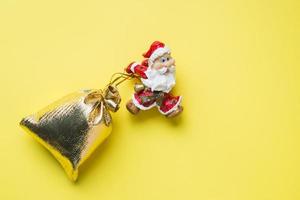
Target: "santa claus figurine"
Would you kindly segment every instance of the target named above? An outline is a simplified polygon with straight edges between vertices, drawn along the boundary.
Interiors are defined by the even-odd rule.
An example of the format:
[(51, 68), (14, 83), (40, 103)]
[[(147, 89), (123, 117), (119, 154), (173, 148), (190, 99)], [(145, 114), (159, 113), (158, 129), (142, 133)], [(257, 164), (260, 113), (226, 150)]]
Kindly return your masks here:
[(128, 111), (133, 114), (137, 114), (141, 110), (147, 110), (157, 106), (159, 112), (168, 117), (174, 117), (179, 115), (183, 111), (183, 107), (180, 105), (182, 97), (180, 96), (173, 96), (170, 92), (175, 85), (175, 60), (171, 57), (171, 53), (169, 48), (163, 43), (158, 41), (154, 41), (151, 45), (148, 51), (142, 55), (146, 58), (142, 63), (133, 62), (125, 69), (127, 73), (132, 74), (132, 73), (139, 77), (142, 82), (134, 86), (135, 92), (132, 98), (126, 105)]

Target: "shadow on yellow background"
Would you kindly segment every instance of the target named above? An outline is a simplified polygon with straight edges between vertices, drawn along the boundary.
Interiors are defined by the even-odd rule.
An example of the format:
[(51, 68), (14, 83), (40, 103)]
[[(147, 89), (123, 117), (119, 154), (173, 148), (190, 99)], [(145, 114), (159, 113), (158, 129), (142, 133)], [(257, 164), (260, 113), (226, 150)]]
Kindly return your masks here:
[[(1, 0), (0, 5), (0, 85), (1, 89), (0, 180), (0, 199), (142, 199), (149, 200), (168, 199), (243, 200), (282, 199), (295, 200), (300, 198), (299, 145), (300, 120), (299, 39), (300, 30), (299, 1), (294, 0), (280, 1), (263, 0), (259, 1), (216, 0), (210, 1), (143, 1), (139, 0), (117, 1), (29, 1)], [(125, 103), (132, 94), (134, 80), (119, 87), (122, 97), (121, 109), (113, 115), (114, 122), (112, 135), (81, 168), (78, 182), (74, 184), (68, 180), (58, 162), (40, 145), (21, 130), (18, 124), (22, 117), (34, 112), (66, 94), (82, 88), (103, 88), (113, 73), (122, 71), (131, 61), (143, 59), (141, 55), (154, 40), (161, 40), (170, 46), (177, 65), (177, 84), (174, 93), (183, 96), (184, 113), (180, 118), (172, 120), (164, 118), (155, 109), (133, 117), (125, 110)]]

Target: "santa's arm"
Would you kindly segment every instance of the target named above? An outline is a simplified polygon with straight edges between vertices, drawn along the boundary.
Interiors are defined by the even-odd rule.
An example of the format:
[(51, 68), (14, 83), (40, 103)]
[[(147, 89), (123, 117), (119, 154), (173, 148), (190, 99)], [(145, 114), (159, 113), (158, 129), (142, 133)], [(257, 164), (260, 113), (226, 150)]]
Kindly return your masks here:
[(125, 69), (126, 72), (130, 74), (131, 73), (132, 73), (136, 74), (142, 78), (146, 79), (147, 77), (145, 73), (146, 69), (147, 71), (147, 66), (142, 65), (136, 62), (133, 62), (129, 64)]

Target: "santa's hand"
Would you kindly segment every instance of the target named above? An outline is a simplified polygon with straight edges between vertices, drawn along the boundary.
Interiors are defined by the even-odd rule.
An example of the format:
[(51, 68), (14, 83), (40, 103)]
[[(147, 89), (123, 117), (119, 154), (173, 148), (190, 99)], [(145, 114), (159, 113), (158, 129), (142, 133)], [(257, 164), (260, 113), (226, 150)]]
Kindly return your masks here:
[(130, 74), (134, 73), (133, 72), (132, 69), (132, 65), (136, 62), (131, 62), (125, 69), (126, 72)]

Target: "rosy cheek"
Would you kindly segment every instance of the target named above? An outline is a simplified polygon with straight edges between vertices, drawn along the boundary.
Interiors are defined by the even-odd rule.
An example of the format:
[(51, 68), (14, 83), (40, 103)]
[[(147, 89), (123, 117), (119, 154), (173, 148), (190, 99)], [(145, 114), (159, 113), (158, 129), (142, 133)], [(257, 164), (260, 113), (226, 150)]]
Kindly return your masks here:
[(175, 65), (175, 60), (173, 59), (170, 60), (170, 65)]
[(158, 63), (152, 66), (154, 67), (152, 68), (156, 69), (160, 69), (164, 66), (162, 64)]
[(160, 64), (159, 67), (160, 70), (162, 68), (165, 67), (165, 64)]

